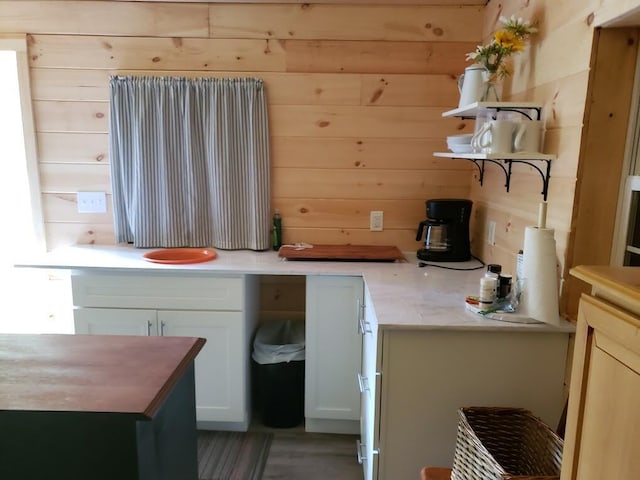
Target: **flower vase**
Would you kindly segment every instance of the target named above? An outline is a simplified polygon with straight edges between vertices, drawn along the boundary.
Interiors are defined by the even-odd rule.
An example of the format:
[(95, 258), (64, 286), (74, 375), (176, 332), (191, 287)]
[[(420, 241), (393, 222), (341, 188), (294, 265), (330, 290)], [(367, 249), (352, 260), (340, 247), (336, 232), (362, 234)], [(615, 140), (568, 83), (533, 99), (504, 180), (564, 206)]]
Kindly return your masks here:
[(485, 83), (481, 99), (481, 101), (485, 102), (489, 102), (493, 101), (498, 102), (500, 101), (500, 95), (498, 91), (500, 89), (501, 91), (501, 85), (494, 81), (489, 80)]

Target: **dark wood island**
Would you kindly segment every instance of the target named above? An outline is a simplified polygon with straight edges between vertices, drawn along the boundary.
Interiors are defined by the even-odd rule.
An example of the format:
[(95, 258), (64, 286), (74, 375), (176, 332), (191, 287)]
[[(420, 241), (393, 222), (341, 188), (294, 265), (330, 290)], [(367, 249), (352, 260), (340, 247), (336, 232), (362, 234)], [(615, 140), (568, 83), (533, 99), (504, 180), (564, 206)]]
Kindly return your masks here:
[(199, 338), (74, 335), (32, 335), (10, 334), (0, 336), (0, 478), (10, 480), (41, 480), (45, 478), (72, 480), (197, 480), (197, 438), (195, 412), (194, 359), (206, 341)]

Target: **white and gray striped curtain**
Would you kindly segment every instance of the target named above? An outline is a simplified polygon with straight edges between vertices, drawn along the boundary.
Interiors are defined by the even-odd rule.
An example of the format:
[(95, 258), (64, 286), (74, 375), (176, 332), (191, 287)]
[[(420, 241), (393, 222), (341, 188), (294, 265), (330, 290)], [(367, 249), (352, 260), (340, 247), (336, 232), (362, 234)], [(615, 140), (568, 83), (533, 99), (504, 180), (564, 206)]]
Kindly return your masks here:
[(198, 247), (211, 246), (223, 249), (242, 249), (262, 250), (270, 248), (270, 195), (268, 125), (266, 99), (263, 83), (260, 79), (243, 78), (235, 79), (113, 76), (110, 80), (110, 156), (116, 241), (130, 243), (137, 247)]

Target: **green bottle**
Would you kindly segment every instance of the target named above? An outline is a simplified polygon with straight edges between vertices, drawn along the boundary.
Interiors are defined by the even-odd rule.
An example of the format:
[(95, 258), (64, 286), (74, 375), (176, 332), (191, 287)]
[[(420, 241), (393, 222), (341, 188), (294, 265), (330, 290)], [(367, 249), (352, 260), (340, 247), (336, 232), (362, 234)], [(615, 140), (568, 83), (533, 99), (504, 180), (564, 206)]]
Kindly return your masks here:
[(282, 221), (281, 216), (277, 208), (274, 212), (273, 219), (272, 238), (272, 242), (273, 250), (278, 251), (282, 244)]

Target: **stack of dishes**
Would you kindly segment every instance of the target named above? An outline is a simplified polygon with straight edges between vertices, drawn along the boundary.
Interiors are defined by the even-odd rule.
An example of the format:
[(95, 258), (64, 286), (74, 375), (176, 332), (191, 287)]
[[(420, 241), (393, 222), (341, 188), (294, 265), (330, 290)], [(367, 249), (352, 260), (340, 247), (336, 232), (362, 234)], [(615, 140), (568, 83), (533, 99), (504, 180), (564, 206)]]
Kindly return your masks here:
[(447, 145), (450, 150), (455, 153), (472, 153), (471, 140), (474, 134), (460, 134), (460, 135), (447, 136)]

